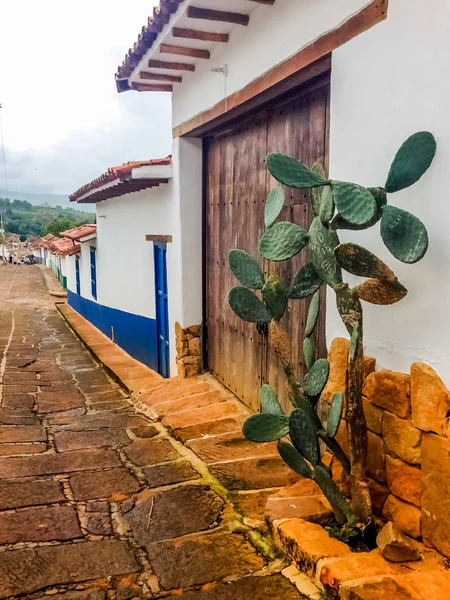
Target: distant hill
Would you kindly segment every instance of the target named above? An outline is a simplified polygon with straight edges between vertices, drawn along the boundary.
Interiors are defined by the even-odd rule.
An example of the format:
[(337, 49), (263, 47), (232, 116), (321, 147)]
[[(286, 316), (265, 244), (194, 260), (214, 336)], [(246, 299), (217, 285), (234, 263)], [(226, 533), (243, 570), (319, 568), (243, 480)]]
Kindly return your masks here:
[(80, 205), (74, 202), (70, 202), (68, 194), (36, 193), (19, 192), (15, 191), (9, 191), (8, 195), (11, 201), (15, 199), (27, 201), (34, 205), (46, 205), (52, 207), (60, 206), (65, 208), (69, 207), (82, 210), (84, 212), (95, 212), (95, 204), (86, 204)]

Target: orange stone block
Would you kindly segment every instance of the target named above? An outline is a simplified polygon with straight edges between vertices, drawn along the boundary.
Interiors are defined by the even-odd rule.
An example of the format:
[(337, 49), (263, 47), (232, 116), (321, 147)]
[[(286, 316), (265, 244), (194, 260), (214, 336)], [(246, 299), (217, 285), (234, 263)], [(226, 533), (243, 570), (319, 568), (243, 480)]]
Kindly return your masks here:
[(387, 521), (393, 521), (403, 532), (412, 537), (417, 538), (421, 537), (421, 510), (415, 506), (399, 499), (392, 495), (390, 495), (384, 505), (382, 513), (383, 518)]
[(380, 408), (371, 403), (370, 401), (363, 397), (363, 408), (365, 416), (368, 429), (374, 433), (380, 435), (382, 432), (382, 423), (384, 411)]
[(382, 482), (386, 482), (385, 451), (383, 441), (381, 437), (369, 431), (367, 432), (368, 440), (367, 469), (367, 471), (375, 480)]
[(410, 412), (410, 376), (403, 373), (386, 370), (382, 370), (370, 374), (365, 381), (363, 389), (363, 395), (372, 403), (381, 408), (383, 408), (404, 418), (408, 416)]
[(421, 450), (422, 432), (418, 429), (414, 427), (408, 419), (402, 419), (395, 415), (386, 411), (383, 420), (383, 426), (382, 431), (384, 440), (388, 449), (390, 450), (406, 462), (413, 464), (420, 464), (421, 458)]
[(414, 426), (425, 431), (431, 431), (441, 435), (446, 435), (448, 426), (447, 417), (450, 410), (450, 392), (434, 370), (429, 366), (424, 363), (414, 363), (411, 368), (411, 387), (412, 421)]
[(430, 433), (424, 435), (422, 447), (422, 517), (423, 521), (422, 530), (423, 539), (426, 544), (431, 544), (449, 559), (450, 557), (450, 445), (449, 440)]
[(405, 501), (420, 507), (421, 503), (421, 468), (410, 466), (401, 460), (387, 455), (386, 458), (386, 470), (388, 487), (392, 494)]
[(331, 343), (328, 354), (328, 360), (330, 364), (330, 374), (326, 385), (322, 393), (321, 397), (331, 402), (334, 393), (338, 391), (345, 391), (346, 387), (346, 376), (349, 345), (349, 340), (342, 338), (334, 338)]
[(335, 538), (331, 538), (322, 526), (299, 518), (295, 518), (276, 525), (275, 530), (275, 538), (277, 543), (283, 551), (293, 558), (300, 570), (304, 571), (310, 575), (314, 574), (316, 565), (319, 560), (326, 557), (345, 557), (350, 556), (351, 552), (348, 546)]

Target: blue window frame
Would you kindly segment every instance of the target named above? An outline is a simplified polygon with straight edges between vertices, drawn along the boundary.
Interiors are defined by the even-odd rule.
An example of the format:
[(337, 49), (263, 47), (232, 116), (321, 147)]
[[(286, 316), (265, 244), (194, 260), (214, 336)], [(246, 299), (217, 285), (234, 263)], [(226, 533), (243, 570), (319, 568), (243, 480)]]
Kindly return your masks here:
[(75, 265), (76, 285), (76, 292), (79, 296), (81, 292), (80, 279), (80, 267), (79, 263), (80, 259), (78, 255), (75, 258)]
[(94, 299), (97, 299), (97, 288), (96, 265), (96, 247), (90, 247), (90, 265), (91, 287), (91, 292)]
[(164, 377), (170, 377), (169, 336), (168, 297), (167, 274), (166, 249), (166, 243), (154, 243), (154, 262), (155, 284), (156, 306), (157, 341), (158, 355), (158, 372)]

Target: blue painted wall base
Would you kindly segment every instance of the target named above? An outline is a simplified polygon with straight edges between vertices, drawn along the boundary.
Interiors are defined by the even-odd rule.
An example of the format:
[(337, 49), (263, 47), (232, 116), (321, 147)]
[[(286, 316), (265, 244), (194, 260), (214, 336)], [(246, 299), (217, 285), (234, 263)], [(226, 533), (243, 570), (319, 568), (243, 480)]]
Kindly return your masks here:
[(158, 370), (157, 334), (156, 329), (156, 320), (111, 308), (86, 299), (69, 290), (68, 291), (68, 304), (75, 310), (111, 339), (113, 326), (114, 330), (114, 342), (133, 357), (154, 370)]

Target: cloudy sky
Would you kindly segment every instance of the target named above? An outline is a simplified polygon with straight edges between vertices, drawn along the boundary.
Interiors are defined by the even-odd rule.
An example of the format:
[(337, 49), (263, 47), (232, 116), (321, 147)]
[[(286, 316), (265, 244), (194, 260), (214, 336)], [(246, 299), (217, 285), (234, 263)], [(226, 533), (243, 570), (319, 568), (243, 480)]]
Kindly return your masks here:
[[(154, 2), (146, 0), (121, 1), (117, 0), (78, 0), (74, 3), (57, 0), (0, 0), (0, 101), (10, 190), (37, 193), (71, 193), (112, 166), (131, 160), (165, 156), (171, 152), (170, 113), (170, 94), (160, 93), (115, 92), (114, 72), (151, 13)], [(4, 191), (3, 165), (0, 167), (0, 188)]]

